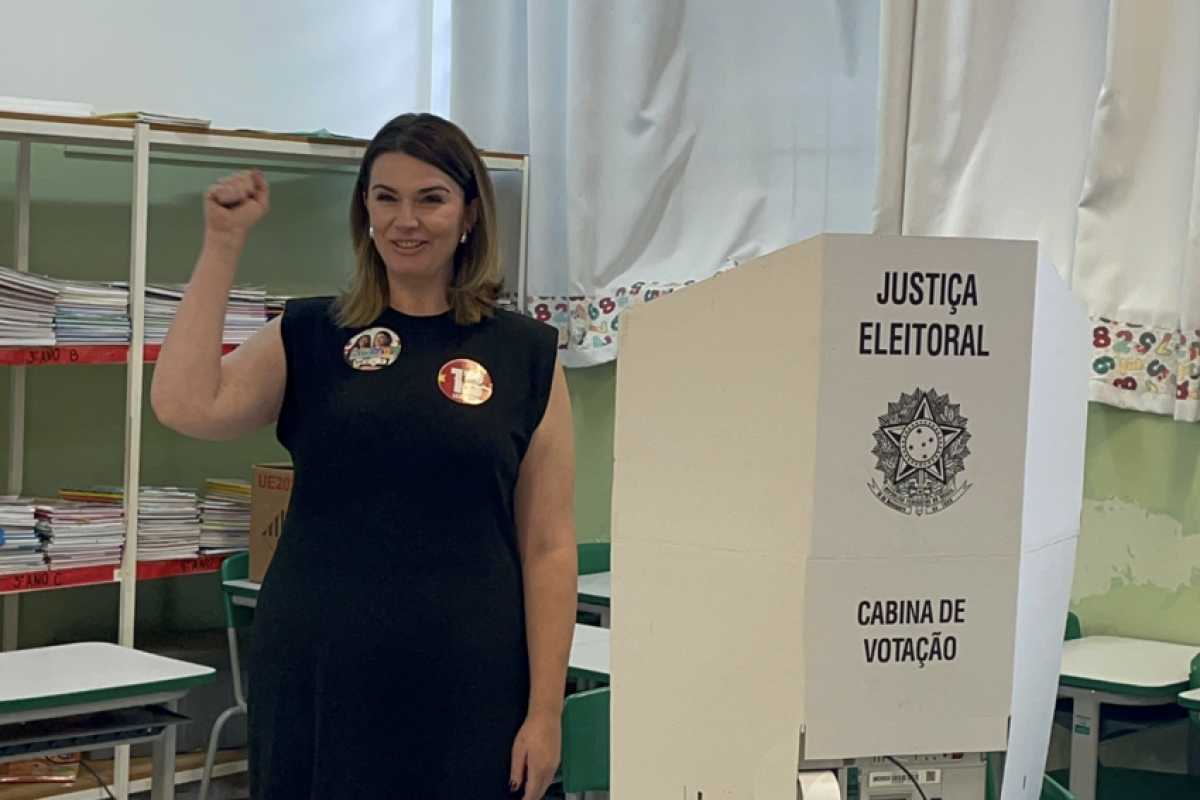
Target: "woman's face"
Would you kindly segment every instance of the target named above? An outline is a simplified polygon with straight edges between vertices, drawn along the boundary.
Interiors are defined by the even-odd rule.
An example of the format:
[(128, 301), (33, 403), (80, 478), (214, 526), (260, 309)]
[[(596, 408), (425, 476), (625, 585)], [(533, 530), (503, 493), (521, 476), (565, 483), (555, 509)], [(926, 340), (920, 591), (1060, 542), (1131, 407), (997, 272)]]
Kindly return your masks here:
[(365, 199), (370, 224), (374, 230), (374, 243), (388, 271), (390, 279), (409, 280), (437, 279), (448, 286), (453, 272), (453, 258), (463, 233), (475, 223), (476, 205), (466, 206), (462, 188), (441, 170), (423, 161), (403, 153), (388, 153), (380, 156), (373, 163)]

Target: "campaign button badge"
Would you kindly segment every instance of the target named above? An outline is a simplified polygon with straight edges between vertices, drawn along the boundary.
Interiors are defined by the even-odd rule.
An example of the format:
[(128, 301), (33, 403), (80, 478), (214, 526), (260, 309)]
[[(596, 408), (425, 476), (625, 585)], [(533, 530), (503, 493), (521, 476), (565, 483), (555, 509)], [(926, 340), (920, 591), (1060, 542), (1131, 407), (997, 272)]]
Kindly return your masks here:
[(466, 405), (477, 406), (487, 401), (493, 393), (493, 381), (487, 370), (480, 363), (467, 359), (455, 359), (444, 365), (438, 373), (438, 386), (444, 395), (455, 402)]
[(401, 351), (401, 341), (396, 333), (386, 328), (374, 327), (353, 335), (344, 347), (343, 354), (347, 363), (355, 369), (363, 371), (375, 371), (390, 365), (396, 361)]

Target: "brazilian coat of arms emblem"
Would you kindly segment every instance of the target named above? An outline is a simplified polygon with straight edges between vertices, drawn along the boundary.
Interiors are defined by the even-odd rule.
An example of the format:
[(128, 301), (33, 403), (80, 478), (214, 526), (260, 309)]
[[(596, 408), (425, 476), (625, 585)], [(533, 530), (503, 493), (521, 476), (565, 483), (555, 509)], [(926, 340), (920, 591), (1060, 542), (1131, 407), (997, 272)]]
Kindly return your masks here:
[(874, 432), (876, 468), (882, 475), (882, 481), (872, 481), (869, 488), (881, 502), (900, 513), (924, 516), (944, 510), (959, 500), (972, 485), (961, 479), (970, 452), (967, 446), (970, 436), (967, 428), (968, 420), (962, 416), (959, 405), (951, 403), (948, 394), (939, 395), (935, 389), (923, 390), (919, 388), (910, 394), (902, 394), (898, 401), (888, 403), (887, 413), (878, 418), (878, 429)]

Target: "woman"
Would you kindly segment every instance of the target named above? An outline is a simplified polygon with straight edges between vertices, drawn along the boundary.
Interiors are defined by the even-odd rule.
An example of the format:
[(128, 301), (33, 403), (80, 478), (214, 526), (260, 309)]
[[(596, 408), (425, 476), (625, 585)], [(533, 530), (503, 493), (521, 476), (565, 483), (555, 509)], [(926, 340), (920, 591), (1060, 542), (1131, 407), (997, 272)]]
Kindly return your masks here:
[[(403, 798), (476, 800), (543, 797), (560, 759), (562, 702), (574, 617), (577, 566), (572, 517), (574, 455), (570, 405), (551, 327), (494, 308), (499, 259), (493, 191), (485, 166), (458, 127), (431, 115), (405, 115), (388, 122), (366, 149), (350, 209), (357, 271), (349, 290), (340, 297), (292, 300), (284, 313), (228, 356), (220, 356), (225, 308), (244, 241), (269, 208), (269, 186), (258, 173), (230, 176), (205, 194), (205, 244), (160, 355), (152, 387), (152, 406), (163, 423), (193, 438), (230, 439), (272, 423), (295, 464), (294, 488), (283, 534), (262, 588), (252, 638), (249, 726), (252, 792), (256, 800)], [(385, 363), (359, 363), (350, 344), (363, 334), (387, 333), (391, 349)]]

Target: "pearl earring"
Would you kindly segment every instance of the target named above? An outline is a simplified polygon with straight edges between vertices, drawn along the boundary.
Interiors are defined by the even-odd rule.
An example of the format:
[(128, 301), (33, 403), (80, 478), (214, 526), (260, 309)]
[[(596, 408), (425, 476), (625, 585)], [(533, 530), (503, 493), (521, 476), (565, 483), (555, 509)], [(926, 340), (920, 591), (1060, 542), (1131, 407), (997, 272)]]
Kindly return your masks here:
[(464, 231), (460, 238), (460, 244), (465, 244), (467, 240), (467, 233), (468, 232)]
[(369, 226), (369, 231), (368, 229), (369, 237), (373, 239), (375, 235), (374, 229), (373, 226)]

